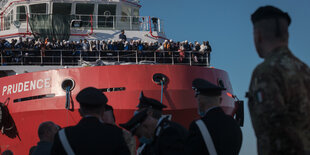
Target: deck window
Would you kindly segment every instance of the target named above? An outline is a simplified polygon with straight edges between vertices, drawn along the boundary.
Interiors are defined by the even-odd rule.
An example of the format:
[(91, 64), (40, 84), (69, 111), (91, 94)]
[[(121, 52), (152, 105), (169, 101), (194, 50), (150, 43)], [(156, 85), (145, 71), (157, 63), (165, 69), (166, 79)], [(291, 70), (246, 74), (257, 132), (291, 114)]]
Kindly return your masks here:
[(53, 3), (53, 12), (51, 13), (55, 14), (68, 15), (72, 14), (71, 13), (71, 8), (72, 4), (70, 3)]
[(22, 21), (26, 21), (26, 7), (24, 6), (17, 6), (17, 9), (16, 20), (22, 22)]
[(94, 4), (78, 4), (80, 3), (76, 4), (76, 14), (87, 15), (92, 15), (94, 12)]
[(76, 15), (78, 19), (82, 20), (82, 23), (83, 27), (90, 27), (91, 25), (90, 18), (91, 20), (90, 16), (94, 14), (94, 4), (78, 4), (80, 3), (76, 4)]
[(139, 15), (139, 9), (133, 9), (133, 16), (138, 17)]
[(123, 5), (121, 14), (122, 16), (121, 21), (124, 22), (130, 21), (129, 20), (129, 16), (131, 16), (131, 11), (133, 10), (129, 7), (124, 6)]
[(98, 27), (113, 27), (113, 22), (115, 19), (114, 17), (116, 13), (116, 5), (99, 4), (98, 9)]
[(9, 30), (11, 26), (11, 25), (13, 22), (13, 8), (7, 16), (5, 16), (4, 21), (4, 28), (5, 30)]
[(41, 3), (43, 4), (38, 4), (30, 5), (30, 13), (39, 14), (43, 14), (47, 13), (47, 4), (45, 3)]
[(133, 21), (132, 21), (134, 25), (138, 25), (139, 23), (139, 9), (133, 9)]

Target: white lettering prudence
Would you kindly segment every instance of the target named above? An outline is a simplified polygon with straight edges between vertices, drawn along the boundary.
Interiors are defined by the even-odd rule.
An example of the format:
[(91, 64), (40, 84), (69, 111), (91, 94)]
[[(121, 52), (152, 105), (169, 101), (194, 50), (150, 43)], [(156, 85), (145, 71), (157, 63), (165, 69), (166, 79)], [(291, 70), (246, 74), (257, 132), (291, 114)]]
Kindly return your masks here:
[(45, 78), (47, 79), (41, 79), (29, 81), (20, 82), (3, 86), (1, 90), (2, 90), (2, 96), (4, 95), (8, 95), (18, 93), (22, 93), (22, 92), (34, 90), (39, 89), (47, 88), (51, 87), (51, 79), (49, 78)]

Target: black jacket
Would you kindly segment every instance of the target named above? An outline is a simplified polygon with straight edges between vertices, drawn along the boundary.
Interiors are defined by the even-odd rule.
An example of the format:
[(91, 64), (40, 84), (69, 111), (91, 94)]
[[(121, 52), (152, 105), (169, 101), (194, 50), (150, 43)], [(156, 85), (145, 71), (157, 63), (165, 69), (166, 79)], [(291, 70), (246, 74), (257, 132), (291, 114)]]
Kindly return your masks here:
[(166, 118), (164, 118), (156, 128), (154, 137), (153, 142), (146, 147), (146, 151), (145, 151), (147, 155), (179, 155), (183, 153), (184, 149), (185, 142), (188, 135), (188, 131), (182, 126), (174, 122), (170, 121)]
[(125, 34), (120, 34), (119, 37), (119, 39), (121, 39), (125, 41), (127, 41), (127, 38)]
[[(211, 136), (218, 155), (237, 155), (240, 150), (242, 142), (242, 133), (240, 128), (236, 121), (230, 116), (226, 115), (220, 107), (216, 107), (207, 112), (207, 113), (202, 119), (204, 123), (207, 127)], [(202, 137), (201, 133), (194, 120), (191, 124), (189, 130), (190, 134), (188, 138), (185, 150), (185, 153), (189, 155), (207, 155), (209, 154), (204, 141)]]
[[(87, 117), (81, 119), (79, 123), (75, 126), (65, 128), (66, 136), (70, 145), (72, 149), (76, 155), (103, 155), (101, 154), (110, 155), (129, 155), (130, 153), (123, 136), (122, 129), (119, 128), (113, 125), (102, 123), (95, 117)], [(59, 132), (55, 136), (54, 142), (52, 148), (51, 155), (59, 155), (66, 154), (64, 149), (59, 139)]]

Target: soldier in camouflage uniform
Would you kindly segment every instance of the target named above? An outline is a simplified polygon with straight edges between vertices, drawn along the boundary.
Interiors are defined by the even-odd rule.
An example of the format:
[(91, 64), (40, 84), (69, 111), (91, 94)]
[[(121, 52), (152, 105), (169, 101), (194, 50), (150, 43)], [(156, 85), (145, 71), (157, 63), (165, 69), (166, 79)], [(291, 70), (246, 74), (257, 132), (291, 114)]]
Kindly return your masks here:
[(258, 155), (297, 154), (310, 154), (310, 70), (307, 65), (294, 56), (288, 48), (288, 30), (291, 20), (288, 14), (283, 12), (277, 8), (270, 6), (265, 6), (258, 9), (253, 13), (251, 18), (254, 26), (254, 39), (257, 52), (264, 61), (256, 67), (253, 73), (249, 90), (247, 95), (249, 99), (249, 108), (254, 129), (257, 137)]

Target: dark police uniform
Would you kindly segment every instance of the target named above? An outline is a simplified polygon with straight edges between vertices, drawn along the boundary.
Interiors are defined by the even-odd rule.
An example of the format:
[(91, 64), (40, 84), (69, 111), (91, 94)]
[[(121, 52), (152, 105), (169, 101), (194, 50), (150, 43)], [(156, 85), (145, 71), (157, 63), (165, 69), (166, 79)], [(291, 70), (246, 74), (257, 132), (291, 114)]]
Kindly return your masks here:
[(177, 123), (171, 121), (170, 122), (167, 117), (163, 118), (160, 123), (157, 127), (155, 131), (154, 138), (153, 142), (150, 145), (146, 151), (148, 155), (179, 155), (183, 153), (184, 153), (184, 146), (188, 135), (188, 131), (182, 126)]
[(127, 41), (127, 38), (125, 34), (123, 34), (124, 32), (124, 30), (122, 30), (120, 36), (119, 34), (119, 39), (122, 39), (123, 41)]
[[(178, 155), (184, 153), (184, 146), (188, 133), (186, 129), (180, 125), (174, 122), (169, 121), (166, 117), (164, 118), (159, 119), (159, 123), (154, 133), (153, 140), (151, 143), (147, 145), (142, 153), (144, 155)], [(125, 124), (120, 124), (120, 127), (121, 126), (135, 134), (135, 131), (147, 117), (147, 110), (143, 110), (137, 114), (130, 120)]]
[[(253, 72), (248, 95), (249, 101), (249, 109), (251, 116), (253, 126), (257, 139), (258, 149), (258, 153), (263, 155), (268, 154), (276, 155), (279, 154), (310, 154), (310, 71), (309, 67), (293, 55), (291, 51), (286, 47), (280, 47), (273, 49), (271, 53), (264, 58), (264, 62), (258, 65)], [(270, 6), (263, 7), (260, 7), (252, 16), (252, 20), (254, 24), (258, 21), (272, 18), (276, 19), (283, 18), (287, 20), (289, 25), (291, 20), (287, 13), (283, 12), (277, 8)]]
[[(168, 107), (157, 100), (151, 98), (145, 97), (143, 91), (141, 91), (139, 99), (139, 104), (137, 106), (138, 110), (134, 113), (136, 114), (140, 111), (142, 111), (146, 109), (151, 109), (155, 111), (160, 112), (162, 114), (163, 109)], [(149, 146), (149, 144), (146, 144), (140, 143), (138, 150), (137, 148), (137, 153), (138, 155), (143, 154), (141, 155), (146, 154), (146, 151)]]
[(162, 108), (167, 108), (167, 106), (156, 100), (151, 98), (149, 98), (143, 95), (145, 94), (141, 91), (140, 97), (139, 100), (139, 105), (138, 103), (137, 108), (139, 108), (139, 110), (146, 108), (149, 108), (161, 111), (164, 109)]
[[(124, 139), (122, 130), (114, 125), (110, 125), (102, 122), (96, 117), (92, 116), (84, 116), (76, 126), (65, 127), (65, 134), (71, 147), (73, 151), (76, 155), (84, 155), (89, 154), (94, 155), (98, 154), (117, 155), (129, 155), (130, 153)], [(84, 106), (98, 106), (98, 108), (102, 108), (99, 106), (107, 103), (107, 99), (105, 95), (100, 91), (95, 88), (89, 87), (84, 89), (78, 94), (76, 98), (79, 103)], [(63, 146), (59, 136), (59, 131), (55, 137), (54, 143), (53, 145), (51, 154), (58, 155), (67, 154)]]
[[(241, 147), (242, 141), (242, 133), (240, 128), (236, 121), (232, 117), (225, 114), (221, 107), (212, 107), (207, 112), (201, 119), (206, 126), (209, 132), (215, 147), (216, 151), (218, 155), (234, 155), (238, 154)], [(193, 121), (190, 126), (189, 131), (189, 136), (185, 147), (185, 153), (189, 155), (208, 155), (209, 153), (201, 133), (195, 121)], [(213, 84), (205, 80), (201, 79), (197, 79), (193, 81), (193, 87), (196, 91), (196, 94), (203, 94), (209, 96), (217, 96), (221, 95), (221, 91), (224, 89)]]

